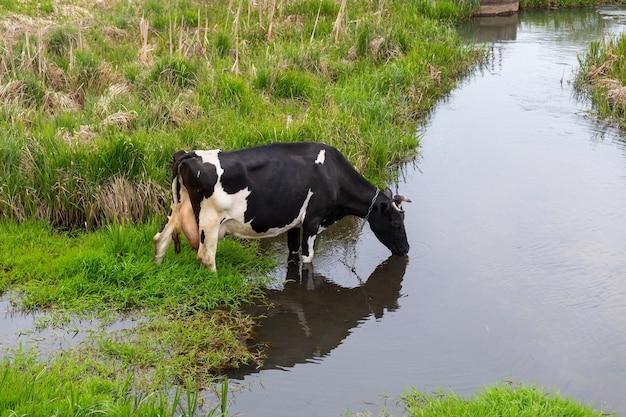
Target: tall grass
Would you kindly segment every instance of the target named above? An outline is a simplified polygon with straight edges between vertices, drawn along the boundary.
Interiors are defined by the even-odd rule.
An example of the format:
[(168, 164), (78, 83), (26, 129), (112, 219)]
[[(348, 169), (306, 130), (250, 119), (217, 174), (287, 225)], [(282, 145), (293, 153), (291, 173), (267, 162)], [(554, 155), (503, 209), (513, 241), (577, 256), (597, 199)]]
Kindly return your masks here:
[[(233, 149), (280, 141), (321, 141), (339, 147), (367, 177), (381, 185), (395, 175), (396, 165), (417, 152), (416, 124), (425, 116), (435, 101), (453, 87), (455, 80), (484, 55), (481, 51), (465, 45), (441, 20), (449, 21), (469, 15), (469, 2), (406, 2), (398, 1), (345, 3), (324, 0), (236, 2), (181, 0), (165, 3), (146, 0), (135, 2), (102, 2), (89, 10), (77, 4), (72, 10), (93, 23), (70, 19), (63, 6), (51, 1), (52, 11), (40, 2), (26, 1), (4, 10), (6, 25), (0, 46), (4, 51), (0, 66), (0, 126), (8, 134), (0, 144), (0, 173), (0, 218), (22, 221), (33, 218), (66, 227), (102, 228), (114, 215), (139, 222), (166, 210), (170, 157), (178, 149), (211, 148)], [(375, 90), (361, 87), (362, 82), (371, 82)]]

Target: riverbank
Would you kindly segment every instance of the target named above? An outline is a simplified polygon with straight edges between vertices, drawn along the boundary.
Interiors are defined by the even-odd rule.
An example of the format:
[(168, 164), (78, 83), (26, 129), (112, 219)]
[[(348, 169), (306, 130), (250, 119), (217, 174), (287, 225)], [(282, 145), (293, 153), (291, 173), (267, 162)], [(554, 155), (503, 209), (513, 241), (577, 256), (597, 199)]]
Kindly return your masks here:
[[(234, 239), (219, 242), (217, 276), (200, 268), (189, 250), (176, 257), (169, 253), (161, 268), (152, 263), (152, 238), (167, 211), (171, 154), (180, 149), (209, 148), (232, 149), (279, 141), (322, 141), (338, 147), (367, 178), (381, 186), (397, 176), (397, 165), (415, 155), (419, 142), (414, 130), (436, 101), (452, 89), (460, 77), (484, 57), (484, 51), (464, 44), (447, 22), (471, 15), (472, 3), (407, 3), (398, 1), (350, 4), (332, 1), (190, 2), (90, 2), (78, 1), (26, 1), (5, 5), (0, 14), (0, 28), (4, 52), (0, 72), (0, 124), (6, 134), (0, 145), (0, 224), (0, 292), (11, 300), (11, 315), (23, 311), (46, 311), (47, 317), (33, 327), (71, 328), (74, 318), (95, 317), (103, 323), (139, 315), (132, 328), (113, 332), (100, 327), (82, 332), (90, 334), (82, 344), (56, 352), (40, 352), (37, 344), (3, 352), (1, 413), (79, 415), (86, 410), (114, 415), (191, 415), (198, 402), (197, 392), (224, 369), (262, 360), (262, 348), (249, 341), (253, 320), (238, 313), (238, 306), (256, 297), (277, 255)], [(46, 354), (47, 361), (34, 360)]]

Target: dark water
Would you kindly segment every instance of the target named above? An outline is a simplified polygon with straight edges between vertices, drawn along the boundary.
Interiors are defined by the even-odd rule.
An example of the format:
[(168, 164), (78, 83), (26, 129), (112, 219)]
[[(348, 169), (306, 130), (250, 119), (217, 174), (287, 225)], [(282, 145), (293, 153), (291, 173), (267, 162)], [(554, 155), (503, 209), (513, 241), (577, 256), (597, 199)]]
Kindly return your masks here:
[[(389, 258), (387, 251), (360, 222), (347, 221), (321, 236), (313, 271), (290, 271), (285, 267), (276, 272), (277, 280), (294, 279), (272, 293), (278, 307), (268, 311), (258, 331), (258, 339), (271, 342), (266, 368), (232, 379), (231, 413), (246, 416), (341, 416), (348, 410), (377, 413), (384, 405), (397, 412), (395, 398), (412, 386), (419, 390), (450, 389), (469, 395), (482, 386), (507, 380), (537, 383), (611, 412), (626, 414), (626, 141), (617, 131), (588, 117), (588, 104), (577, 100), (570, 85), (578, 58), (591, 42), (624, 30), (625, 9), (601, 8), (570, 11), (521, 13), (516, 17), (476, 21), (459, 29), (467, 36), (490, 45), (493, 54), (487, 66), (466, 79), (435, 111), (422, 130), (422, 155), (413, 166), (407, 166), (398, 190), (411, 198), (406, 221), (411, 248), (409, 259)], [(284, 242), (277, 243), (286, 254)]]

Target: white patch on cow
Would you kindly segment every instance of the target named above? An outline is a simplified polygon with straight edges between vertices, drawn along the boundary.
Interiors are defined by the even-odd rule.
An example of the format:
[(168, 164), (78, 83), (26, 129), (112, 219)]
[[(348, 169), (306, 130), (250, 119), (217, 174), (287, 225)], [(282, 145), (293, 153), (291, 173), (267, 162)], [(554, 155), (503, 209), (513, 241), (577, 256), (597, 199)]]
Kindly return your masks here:
[(309, 202), (313, 194), (310, 189), (296, 218), (286, 225), (279, 227), (271, 228), (264, 232), (259, 233), (254, 230), (251, 225), (252, 220), (246, 223), (244, 217), (247, 207), (247, 198), (250, 193), (247, 188), (235, 194), (226, 194), (232, 200), (230, 209), (222, 214), (221, 224), (219, 233), (220, 237), (229, 234), (242, 238), (254, 239), (277, 236), (295, 227), (299, 227), (304, 220)]
[(193, 151), (199, 156), (200, 156), (203, 162), (213, 164), (216, 168), (217, 173), (219, 182), (219, 177), (221, 177), (224, 171), (221, 166), (218, 155), (221, 151), (219, 148), (214, 150), (208, 150), (204, 151), (200, 150)]
[(323, 164), (325, 161), (325, 151), (323, 148), (318, 154), (317, 158), (315, 162), (317, 164)]

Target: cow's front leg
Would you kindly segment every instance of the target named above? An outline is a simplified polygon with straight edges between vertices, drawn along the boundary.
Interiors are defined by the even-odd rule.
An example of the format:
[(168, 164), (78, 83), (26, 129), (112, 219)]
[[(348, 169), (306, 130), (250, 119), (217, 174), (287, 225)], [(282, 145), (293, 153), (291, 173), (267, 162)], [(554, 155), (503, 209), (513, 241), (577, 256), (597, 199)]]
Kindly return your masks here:
[(197, 254), (197, 259), (207, 268), (214, 272), (216, 271), (216, 267), (215, 258), (220, 226), (219, 221), (219, 215), (213, 210), (207, 210), (201, 209), (199, 221), (199, 246)]

